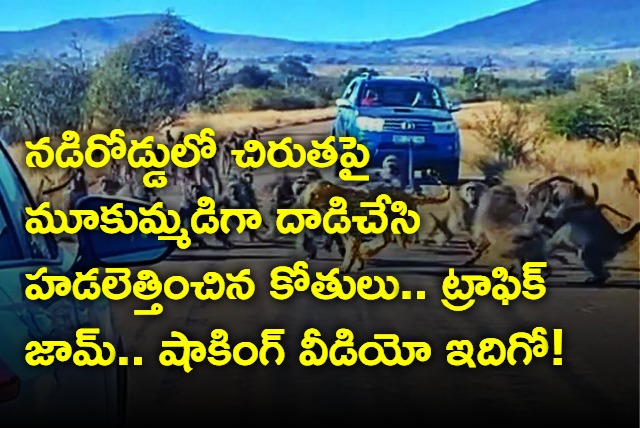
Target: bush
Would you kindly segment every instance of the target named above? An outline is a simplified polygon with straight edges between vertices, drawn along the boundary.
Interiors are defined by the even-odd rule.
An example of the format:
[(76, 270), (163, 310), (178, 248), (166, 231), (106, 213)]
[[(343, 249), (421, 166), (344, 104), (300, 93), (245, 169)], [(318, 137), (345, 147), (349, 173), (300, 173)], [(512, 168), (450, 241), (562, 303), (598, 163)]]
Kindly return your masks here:
[(578, 91), (551, 99), (545, 106), (545, 114), (550, 130), (569, 139), (589, 139), (597, 143), (619, 145), (625, 135), (640, 137), (640, 70), (635, 66), (623, 64), (606, 71), (581, 77), (578, 87)]
[(318, 99), (318, 107), (323, 107), (334, 103), (335, 100), (340, 97), (344, 89), (339, 78), (331, 76), (318, 76), (310, 82), (306, 89)]
[(241, 85), (247, 88), (267, 88), (272, 82), (274, 72), (264, 69), (256, 65), (244, 65), (233, 77), (234, 83)]
[(531, 107), (517, 103), (503, 103), (497, 108), (487, 111), (483, 117), (478, 118), (477, 129), (479, 136), (489, 151), (495, 155), (498, 163), (514, 166), (525, 165), (535, 160), (536, 151), (546, 138), (534, 124)]
[(588, 98), (581, 94), (573, 93), (551, 99), (543, 105), (543, 109), (549, 130), (555, 134), (562, 136), (570, 140), (585, 139), (600, 140), (604, 141), (605, 137), (603, 130), (599, 130), (589, 124), (599, 123), (607, 119), (603, 116), (603, 109), (595, 101)]
[(507, 86), (502, 90), (501, 99), (508, 102), (514, 102), (527, 103), (548, 95), (548, 89), (542, 86), (524, 87), (517, 87)]

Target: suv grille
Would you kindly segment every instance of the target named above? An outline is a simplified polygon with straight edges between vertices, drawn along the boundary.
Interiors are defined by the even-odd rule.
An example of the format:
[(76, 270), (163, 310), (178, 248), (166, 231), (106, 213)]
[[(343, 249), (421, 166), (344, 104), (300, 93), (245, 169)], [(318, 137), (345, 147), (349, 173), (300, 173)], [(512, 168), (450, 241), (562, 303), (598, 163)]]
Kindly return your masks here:
[[(425, 133), (429, 134), (434, 132), (434, 126), (432, 121), (423, 119), (408, 119), (390, 118), (386, 118), (383, 129), (385, 131), (416, 133)], [(413, 124), (411, 125), (402, 125), (404, 124)]]

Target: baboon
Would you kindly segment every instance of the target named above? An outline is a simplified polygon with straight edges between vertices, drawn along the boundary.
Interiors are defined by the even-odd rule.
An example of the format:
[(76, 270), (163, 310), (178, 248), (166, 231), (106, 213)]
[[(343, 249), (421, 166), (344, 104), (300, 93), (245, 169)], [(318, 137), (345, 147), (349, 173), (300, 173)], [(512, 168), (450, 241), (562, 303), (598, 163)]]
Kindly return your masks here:
[(250, 128), (252, 129), (248, 132), (247, 136), (247, 140), (260, 140), (261, 137), (260, 132), (257, 127), (253, 126), (255, 127)]
[(167, 129), (165, 135), (167, 143), (169, 147), (173, 147), (175, 140), (172, 135), (170, 129)]
[(394, 187), (400, 188), (402, 184), (400, 177), (400, 168), (398, 163), (398, 159), (396, 155), (389, 155), (383, 159), (381, 168), (370, 169), (369, 173), (370, 179), (368, 183), (370, 188), (373, 188), (381, 186)]
[(622, 186), (624, 189), (628, 189), (640, 196), (640, 184), (636, 175), (633, 169), (627, 167), (625, 174), (625, 176), (622, 180)]
[(557, 175), (542, 180), (538, 180), (530, 183), (525, 195), (525, 221), (534, 221), (541, 216), (547, 211), (556, 209), (562, 205), (583, 204), (591, 206), (595, 206), (602, 210), (607, 210), (620, 217), (628, 221), (632, 221), (630, 217), (613, 208), (607, 204), (597, 203), (599, 196), (599, 189), (596, 183), (592, 183), (593, 194), (589, 195), (587, 191), (574, 180), (565, 176)]
[(88, 191), (89, 187), (85, 173), (85, 169), (81, 167), (73, 171), (69, 183), (69, 198), (68, 209), (70, 210), (74, 208), (79, 200), (83, 197), (88, 195)]
[(306, 168), (305, 168), (302, 175), (308, 182), (312, 182), (317, 181), (322, 179), (322, 175), (319, 169), (318, 169), (314, 167), (308, 167)]
[[(323, 237), (324, 241), (322, 245), (325, 251), (330, 253), (335, 243), (342, 258), (344, 255), (344, 243), (340, 236), (336, 234), (327, 234), (320, 228), (312, 231), (306, 230), (297, 236), (296, 243), (296, 247), (300, 250), (304, 251), (307, 259), (314, 259), (317, 257), (318, 247), (316, 240)], [(295, 204), (298, 207), (302, 207), (300, 198), (303, 192), (309, 184), (322, 180), (321, 172), (317, 168), (309, 167), (304, 170), (302, 175), (298, 177), (293, 184), (294, 195), (298, 198)]]
[[(471, 181), (455, 188), (452, 192), (451, 197), (447, 202), (440, 207), (434, 207), (433, 211), (426, 212), (426, 215), (421, 215), (423, 228), (419, 233), (429, 237), (436, 235), (436, 241), (438, 245), (443, 245), (451, 240), (457, 233), (464, 232), (470, 232), (473, 222), (474, 217), (480, 198), (487, 191), (488, 186), (481, 182), (477, 181)], [(426, 239), (422, 243), (427, 244)]]
[[(185, 132), (182, 130), (176, 140), (172, 135), (169, 128), (166, 132), (166, 139), (167, 145), (170, 151), (177, 144), (181, 144), (184, 142)], [(171, 162), (169, 165), (170, 170), (169, 171), (169, 175), (172, 177), (174, 186), (178, 184), (179, 179), (184, 177), (180, 177), (179, 170), (176, 165)]]
[(305, 176), (300, 175), (302, 176), (297, 177), (294, 182), (293, 181), (292, 188), (293, 192), (296, 197), (299, 196), (304, 189), (309, 184), (309, 180), (307, 180)]
[(551, 254), (557, 249), (561, 248), (573, 250), (578, 252), (585, 268), (590, 275), (585, 282), (590, 283), (603, 283), (611, 276), (604, 265), (611, 260), (633, 241), (640, 230), (640, 222), (637, 222), (623, 232), (619, 232), (606, 218), (599, 207), (592, 205), (566, 205), (561, 207), (554, 213), (546, 212), (538, 221), (553, 229), (555, 233), (546, 243), (545, 248), (546, 254)]
[[(238, 139), (237, 148), (239, 149), (243, 147), (244, 142), (251, 140), (260, 140), (261, 136), (259, 131), (257, 127), (254, 126), (248, 131), (243, 134), (240, 134), (239, 138)], [(253, 167), (249, 167), (248, 169), (249, 171), (253, 171)]]
[(271, 220), (269, 236), (274, 238), (278, 232), (276, 227), (277, 211), (279, 209), (284, 209), (293, 207), (298, 200), (298, 198), (294, 190), (294, 183), (290, 176), (284, 174), (279, 179), (278, 183), (273, 190), (270, 203), (269, 216)]
[(506, 232), (517, 227), (522, 223), (525, 212), (525, 208), (519, 203), (516, 190), (510, 185), (500, 184), (488, 189), (480, 198), (475, 212), (471, 229), (471, 240), (474, 244), (470, 245), (474, 253), (464, 264), (469, 266), (477, 261), (491, 245), (497, 243)]
[[(514, 262), (514, 266), (521, 266), (528, 261), (548, 261), (544, 251), (544, 242), (553, 234), (546, 226), (535, 221), (525, 221), (526, 208), (518, 201), (518, 196), (514, 187), (504, 184), (500, 184), (486, 190), (481, 196), (475, 213), (471, 230), (471, 240), (470, 247), (474, 254), (463, 264), (467, 266), (473, 264), (491, 247), (495, 247), (503, 257), (509, 256)], [(569, 263), (564, 257), (557, 255), (553, 257), (565, 264)]]
[(184, 180), (180, 182), (181, 194), (181, 201), (178, 212), (183, 227), (187, 230), (192, 242), (201, 247), (206, 246), (206, 243), (203, 237), (194, 233), (191, 226), (191, 220), (198, 207), (198, 198), (206, 195), (206, 191), (196, 181), (193, 176), (187, 175)]
[(220, 164), (220, 170), (224, 175), (228, 177), (231, 173), (231, 169), (233, 164), (233, 157), (231, 151), (239, 148), (240, 142), (240, 136), (241, 135), (234, 131), (221, 142)]
[[(239, 200), (238, 200), (240, 208), (253, 209), (260, 212), (260, 208), (257, 199), (253, 185), (253, 174), (247, 171), (242, 176), (240, 180), (240, 189)], [(258, 234), (257, 230), (249, 229), (248, 231), (251, 243), (256, 240), (261, 242), (265, 240)], [(262, 227), (269, 229), (267, 225), (263, 222)]]
[(199, 175), (203, 185), (206, 185), (207, 187), (211, 188), (214, 194), (221, 194), (223, 190), (223, 186), (218, 164), (217, 159), (214, 158), (206, 160), (202, 160), (197, 166), (199, 169)]

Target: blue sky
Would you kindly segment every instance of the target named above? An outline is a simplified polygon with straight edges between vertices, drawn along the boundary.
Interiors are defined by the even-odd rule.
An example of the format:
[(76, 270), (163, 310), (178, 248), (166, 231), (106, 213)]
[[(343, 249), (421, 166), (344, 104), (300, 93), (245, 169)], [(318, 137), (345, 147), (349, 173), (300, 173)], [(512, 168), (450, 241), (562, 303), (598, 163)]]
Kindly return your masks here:
[(363, 41), (401, 38), (425, 35), (467, 21), (490, 15), (532, 2), (532, 0), (172, 0), (26, 0), (13, 2), (11, 6), (3, 8), (0, 18), (0, 31), (9, 31), (30, 29), (52, 24), (65, 19), (161, 12), (172, 6), (178, 15), (199, 26), (210, 31), (288, 38), (294, 40), (341, 41)]

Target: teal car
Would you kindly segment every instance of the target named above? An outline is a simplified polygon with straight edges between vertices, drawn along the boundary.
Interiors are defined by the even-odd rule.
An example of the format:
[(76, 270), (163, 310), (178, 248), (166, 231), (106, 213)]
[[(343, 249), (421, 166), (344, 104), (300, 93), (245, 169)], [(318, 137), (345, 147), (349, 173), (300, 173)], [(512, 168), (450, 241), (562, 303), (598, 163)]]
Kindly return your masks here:
[[(0, 140), (0, 422), (6, 426), (13, 426), (10, 422), (26, 425), (56, 421), (60, 423), (71, 417), (76, 421), (84, 421), (89, 425), (122, 422), (125, 414), (127, 385), (126, 366), (113, 365), (106, 367), (76, 367), (69, 362), (33, 367), (25, 362), (25, 345), (32, 340), (74, 340), (76, 330), (83, 327), (98, 327), (102, 331), (98, 342), (107, 341), (114, 344), (119, 356), (124, 355), (124, 341), (113, 325), (110, 302), (106, 300), (82, 301), (69, 297), (60, 297), (45, 301), (29, 301), (24, 294), (25, 287), (30, 283), (25, 276), (47, 265), (50, 274), (69, 275), (94, 267), (113, 266), (122, 267), (153, 264), (167, 257), (173, 250), (170, 241), (160, 241), (153, 237), (141, 235), (108, 235), (100, 231), (79, 232), (77, 249), (63, 247), (50, 235), (31, 235), (25, 231), (26, 214), (24, 208), (35, 205), (24, 181)], [(129, 209), (138, 210), (146, 205), (138, 201), (108, 197), (87, 196), (77, 202), (77, 209), (95, 209), (121, 202)]]
[[(460, 109), (459, 104), (449, 102), (441, 89), (424, 76), (404, 77), (372, 76), (365, 73), (351, 81), (341, 98), (336, 101), (338, 109), (332, 131), (334, 137), (355, 137), (359, 143), (366, 145), (371, 155), (368, 168), (381, 168), (385, 160), (393, 157), (398, 166), (400, 182), (410, 191), (419, 190), (420, 186), (434, 184), (433, 171), (444, 184), (453, 185), (459, 182), (461, 145), (459, 130), (451, 114)], [(336, 142), (338, 150), (342, 150), (341, 145)]]

